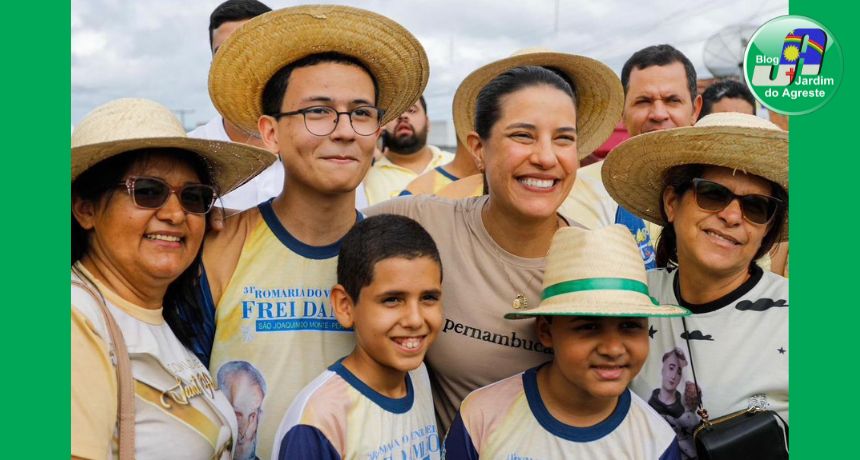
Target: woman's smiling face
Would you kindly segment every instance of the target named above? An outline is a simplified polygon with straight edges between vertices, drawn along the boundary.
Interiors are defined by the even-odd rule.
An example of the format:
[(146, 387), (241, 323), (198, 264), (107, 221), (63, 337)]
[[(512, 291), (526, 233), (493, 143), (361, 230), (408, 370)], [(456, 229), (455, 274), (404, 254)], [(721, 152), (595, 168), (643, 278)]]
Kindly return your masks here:
[[(714, 212), (701, 209), (697, 204), (695, 191), (691, 188), (679, 196), (671, 188), (667, 188), (663, 197), (667, 217), (674, 227), (677, 237), (677, 253), (680, 267), (694, 267), (698, 273), (711, 273), (718, 277), (747, 270), (759, 249), (765, 236), (773, 221), (767, 224), (755, 224), (744, 218), (739, 201), (734, 199), (722, 210)], [(772, 188), (769, 182), (761, 177), (731, 170), (723, 167), (708, 166), (702, 174), (702, 178), (719, 184), (727, 188), (737, 195), (759, 194), (764, 195), (772, 195)]]
[(490, 199), (493, 205), (519, 216), (529, 218), (545, 218), (554, 215), (571, 190), (579, 163), (577, 153), (576, 108), (570, 95), (548, 84), (537, 84), (520, 89), (502, 97), (500, 101), (500, 116), (493, 126), (487, 139), (481, 139), (474, 133), (469, 136), (475, 145), (474, 152), (483, 162), (488, 183)]

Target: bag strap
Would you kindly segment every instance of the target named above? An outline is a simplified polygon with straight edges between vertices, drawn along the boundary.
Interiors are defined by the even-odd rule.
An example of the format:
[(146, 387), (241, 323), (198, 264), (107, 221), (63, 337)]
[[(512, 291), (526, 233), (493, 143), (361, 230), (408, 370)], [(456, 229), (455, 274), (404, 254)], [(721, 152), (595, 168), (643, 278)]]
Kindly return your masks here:
[[(85, 290), (96, 300), (103, 314), (116, 356), (116, 369), (118, 388), (118, 404), (119, 460), (133, 460), (135, 452), (135, 419), (134, 396), (134, 381), (132, 376), (130, 360), (122, 332), (109, 310), (101, 293), (95, 288), (83, 282), (76, 280), (71, 280), (72, 284)], [(73, 268), (75, 274), (83, 279), (84, 275)]]
[(689, 338), (689, 334), (686, 323), (685, 318), (681, 318), (684, 329), (684, 337), (687, 344), (689, 355), (690, 364), (696, 390), (698, 402), (698, 414), (702, 420), (703, 424), (707, 425), (710, 423), (707, 410), (703, 407), (703, 403), (700, 388), (697, 382), (693, 357), (693, 353)]

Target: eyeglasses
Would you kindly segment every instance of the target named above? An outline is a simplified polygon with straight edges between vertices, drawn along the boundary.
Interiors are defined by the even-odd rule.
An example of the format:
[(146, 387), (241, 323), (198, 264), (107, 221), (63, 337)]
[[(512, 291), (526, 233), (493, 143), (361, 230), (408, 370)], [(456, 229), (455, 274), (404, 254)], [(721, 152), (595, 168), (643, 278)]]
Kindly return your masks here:
[(146, 209), (159, 209), (165, 205), (171, 193), (176, 193), (181, 206), (186, 212), (196, 214), (207, 214), (214, 205), (217, 194), (215, 187), (209, 185), (196, 183), (184, 185), (178, 188), (172, 188), (168, 183), (161, 179), (153, 177), (131, 176), (118, 185), (125, 186), (134, 204), (138, 207)]
[(312, 134), (319, 136), (327, 136), (335, 130), (341, 115), (348, 115), (352, 129), (359, 135), (366, 136), (374, 134), (379, 127), (384, 110), (373, 106), (361, 106), (347, 112), (338, 112), (334, 108), (326, 106), (313, 106), (294, 111), (271, 114), (276, 120), (284, 116), (303, 115), (306, 129)]
[(770, 222), (783, 202), (777, 198), (760, 194), (737, 195), (723, 185), (707, 180), (695, 177), (692, 182), (696, 197), (697, 204), (701, 209), (711, 212), (718, 212), (724, 210), (733, 200), (738, 199), (744, 219), (754, 224), (766, 224)]

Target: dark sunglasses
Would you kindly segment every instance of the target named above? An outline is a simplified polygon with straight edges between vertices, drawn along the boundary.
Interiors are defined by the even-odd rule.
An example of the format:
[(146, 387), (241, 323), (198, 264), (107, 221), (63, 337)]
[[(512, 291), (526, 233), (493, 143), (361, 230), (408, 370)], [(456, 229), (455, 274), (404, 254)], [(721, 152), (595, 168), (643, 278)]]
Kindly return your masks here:
[(760, 194), (738, 195), (723, 185), (700, 178), (694, 178), (692, 182), (697, 204), (701, 209), (711, 212), (718, 212), (723, 210), (736, 198), (739, 202), (743, 217), (751, 223), (763, 225), (770, 222), (783, 202), (777, 198)]
[(160, 209), (167, 201), (171, 193), (176, 193), (181, 206), (186, 212), (196, 214), (207, 214), (214, 205), (217, 194), (216, 190), (213, 186), (197, 183), (184, 185), (178, 188), (172, 188), (168, 183), (161, 179), (152, 177), (132, 176), (119, 184), (125, 186), (135, 205), (141, 208), (150, 209)]

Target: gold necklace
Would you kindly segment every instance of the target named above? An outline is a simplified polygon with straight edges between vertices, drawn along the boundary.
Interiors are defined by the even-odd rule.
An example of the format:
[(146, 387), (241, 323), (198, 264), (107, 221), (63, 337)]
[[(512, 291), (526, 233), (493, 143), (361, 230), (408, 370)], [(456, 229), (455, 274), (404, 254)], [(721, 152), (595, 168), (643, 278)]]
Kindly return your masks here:
[[(528, 300), (523, 290), (515, 290), (515, 295), (512, 304), (512, 308), (516, 310), (523, 310), (529, 308)], [(515, 286), (508, 271), (505, 263), (500, 252), (495, 246), (501, 247), (489, 233), (487, 232), (494, 245), (493, 249), (496, 253), (502, 265), (503, 271), (511, 286)], [(565, 218), (557, 214), (556, 231), (563, 225), (568, 226), (569, 224)], [(528, 286), (534, 277), (534, 273), (531, 273), (524, 286)]]

